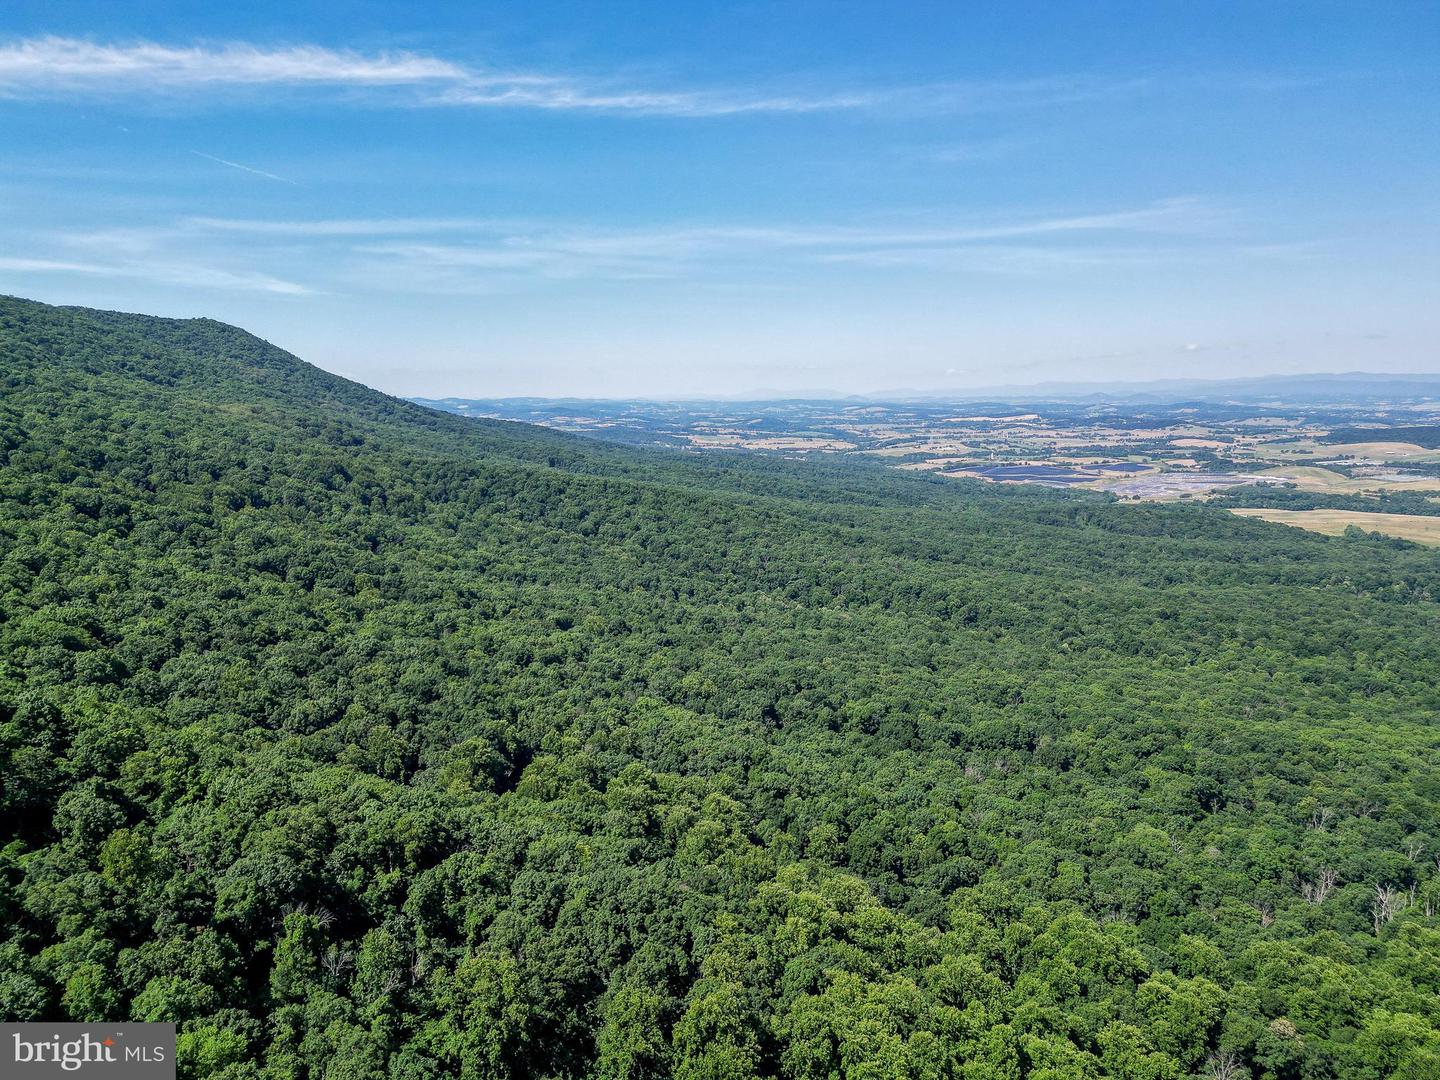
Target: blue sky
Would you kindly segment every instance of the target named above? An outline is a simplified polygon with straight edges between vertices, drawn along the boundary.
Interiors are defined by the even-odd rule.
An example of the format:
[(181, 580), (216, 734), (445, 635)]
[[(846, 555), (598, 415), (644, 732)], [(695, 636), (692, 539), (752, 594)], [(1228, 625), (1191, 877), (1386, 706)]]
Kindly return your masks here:
[(965, 389), (1002, 383), (1334, 370), (1439, 371), (1440, 197), (1440, 9), (1432, 3), (525, 3), (50, 3), (9, 3), (0, 26), (0, 290), (39, 299), (234, 321), (323, 366), (392, 392), (422, 395), (678, 395), (783, 390)]

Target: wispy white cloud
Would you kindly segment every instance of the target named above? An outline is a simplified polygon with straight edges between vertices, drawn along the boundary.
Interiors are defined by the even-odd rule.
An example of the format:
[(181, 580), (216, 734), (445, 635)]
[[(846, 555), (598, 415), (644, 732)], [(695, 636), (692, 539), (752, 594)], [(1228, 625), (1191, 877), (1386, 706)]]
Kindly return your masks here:
[[(1225, 208), (1197, 198), (1176, 198), (1097, 212), (1019, 215), (1004, 219), (968, 220), (911, 214), (888, 223), (713, 223), (624, 228), (536, 221), (471, 218), (347, 218), (287, 220), (191, 217), (153, 226), (71, 230), (27, 238), (27, 248), (45, 258), (5, 261), (0, 268), (142, 277), (191, 285), (302, 295), (318, 290), (292, 281), (296, 267), (311, 267), (325, 291), (483, 292), (516, 287), (524, 282), (681, 280), (711, 284), (743, 281), (748, 289), (786, 280), (812, 280), (818, 268), (833, 267), (872, 273), (911, 272), (1048, 275), (1151, 266), (1301, 258), (1311, 253), (1303, 244), (1263, 242), (1249, 235), (1244, 222)], [(249, 267), (277, 268), (284, 277), (251, 271)]]
[(808, 112), (875, 105), (880, 96), (868, 93), (828, 92), (812, 95), (783, 95), (717, 90), (658, 90), (614, 85), (613, 81), (558, 74), (490, 70), (414, 53), (365, 54), (310, 45), (266, 47), (241, 42), (178, 47), (148, 42), (108, 44), (50, 35), (0, 44), (0, 95), (12, 97), (59, 95), (105, 95), (231, 87), (313, 87), (404, 90), (386, 102), (399, 105), (621, 112), (682, 116), (715, 116), (759, 112)]
[(67, 90), (98, 90), (112, 92), (134, 89), (192, 88), (209, 85), (294, 85), (315, 84), (381, 86), (410, 85), (440, 80), (457, 81), (466, 77), (465, 70), (437, 58), (404, 53), (368, 55), (307, 45), (271, 48), (239, 43), (204, 46), (175, 47), (148, 42), (102, 44), (75, 38), (48, 36), (0, 44), (0, 90), (12, 93)]
[(51, 36), (0, 44), (0, 94), (12, 96), (59, 94), (115, 94), (233, 86), (365, 88), (403, 89), (404, 95), (386, 99), (391, 104), (626, 113), (683, 117), (718, 117), (750, 113), (795, 113), (887, 107), (956, 111), (1020, 105), (1112, 92), (1115, 84), (1070, 80), (1031, 80), (1008, 83), (953, 84), (857, 91), (850, 90), (778, 93), (750, 88), (660, 89), (622, 85), (615, 80), (576, 75), (492, 70), (414, 53), (367, 54), (308, 45), (269, 48), (243, 43), (178, 47), (146, 42), (103, 44), (79, 39)]
[(141, 280), (209, 289), (244, 291), (296, 296), (312, 294), (315, 290), (300, 284), (257, 272), (228, 270), (206, 265), (149, 262), (91, 262), (0, 256), (0, 270), (27, 273), (55, 273)]
[(414, 218), (275, 220), (197, 216), (182, 219), (179, 226), (197, 231), (297, 238), (302, 237), (370, 237), (390, 235), (417, 235), (431, 233), (453, 233), (504, 227), (502, 223), (489, 219), (447, 218)]
[(1231, 216), (1227, 210), (1193, 197), (1175, 197), (1121, 210), (1082, 214), (1020, 217), (1012, 220), (960, 224), (932, 222), (920, 225), (862, 226), (817, 224), (777, 225), (715, 224), (623, 229), (482, 218), (404, 218), (279, 220), (203, 217), (184, 218), (180, 225), (198, 230), (292, 237), (313, 236), (414, 236), (437, 233), (488, 234), (507, 247), (553, 250), (579, 254), (619, 253), (646, 256), (666, 256), (732, 249), (863, 247), (972, 242), (1040, 234), (1118, 231), (1145, 232), (1212, 232), (1224, 226)]
[(892, 248), (825, 253), (817, 256), (819, 261), (867, 268), (879, 271), (905, 269), (944, 272), (999, 273), (1031, 276), (1091, 270), (1116, 270), (1203, 264), (1231, 266), (1250, 261), (1296, 261), (1314, 254), (1314, 244), (1256, 245), (1227, 243), (1191, 244), (1148, 244), (1060, 245), (1049, 242), (1033, 244), (996, 244)]
[[(847, 264), (875, 269), (915, 267), (981, 272), (1057, 272), (1081, 267), (1137, 263), (1148, 257), (1168, 262), (1218, 241), (1234, 230), (1229, 214), (1197, 199), (1173, 199), (1128, 209), (1086, 214), (1039, 216), (975, 223), (932, 222), (884, 226), (806, 224), (769, 226), (717, 225), (624, 229), (469, 221), (451, 235), (431, 237), (421, 221), (410, 232), (401, 222), (375, 222), (375, 232), (365, 237), (361, 222), (345, 223), (356, 242), (350, 251), (379, 278), (437, 286), (511, 277), (632, 279), (697, 276), (749, 267), (767, 273), (803, 264)], [(314, 231), (323, 223), (290, 223)], [(283, 224), (251, 222), (265, 230)]]
[[(49, 35), (0, 43), (0, 96), (19, 97), (66, 95), (114, 96), (231, 87), (319, 88), (385, 91), (384, 102), (391, 105), (466, 108), (513, 108), (699, 118), (766, 113), (797, 114), (845, 110), (880, 110), (909, 113), (984, 113), (1091, 101), (1153, 90), (1154, 79), (1065, 76), (1004, 80), (949, 81), (909, 86), (846, 88), (808, 86), (801, 89), (766, 87), (661, 88), (629, 85), (622, 80), (587, 74), (497, 70), (413, 52), (369, 54), (308, 44), (270, 47), (240, 42), (179, 46), (151, 42), (107, 43)], [(1236, 85), (1264, 90), (1287, 84), (1257, 77)]]
[(623, 112), (660, 116), (702, 118), (761, 113), (806, 113), (873, 108), (899, 99), (893, 92), (850, 92), (803, 94), (770, 94), (731, 90), (677, 91), (632, 90), (602, 86), (569, 79), (516, 79), (476, 77), (427, 99), (430, 104), (462, 107), (520, 107), (554, 111)]
[(191, 150), (192, 154), (202, 158), (231, 168), (249, 173), (274, 181), (290, 184), (294, 184), (294, 181), (270, 172), (218, 157), (199, 151)]
[(89, 264), (59, 260), (17, 257), (0, 256), (0, 269), (24, 272), (44, 272), (89, 273), (98, 272), (98, 268), (93, 264)]

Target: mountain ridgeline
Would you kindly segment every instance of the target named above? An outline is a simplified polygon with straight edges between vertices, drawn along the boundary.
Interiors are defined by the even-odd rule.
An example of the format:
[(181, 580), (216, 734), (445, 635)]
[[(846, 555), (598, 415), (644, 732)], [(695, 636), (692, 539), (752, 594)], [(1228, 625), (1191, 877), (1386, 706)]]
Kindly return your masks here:
[(867, 466), (629, 449), (531, 427), (438, 414), (329, 375), (238, 329), (0, 299), (0, 1009), (5, 1018), (178, 1022), (180, 1076), (256, 1080), (910, 1078), (971, 1080), (1409, 1078), (1440, 1076), (1440, 556), (1363, 534), (1329, 539), (1197, 506), (1120, 506), (1100, 496), (986, 486)]

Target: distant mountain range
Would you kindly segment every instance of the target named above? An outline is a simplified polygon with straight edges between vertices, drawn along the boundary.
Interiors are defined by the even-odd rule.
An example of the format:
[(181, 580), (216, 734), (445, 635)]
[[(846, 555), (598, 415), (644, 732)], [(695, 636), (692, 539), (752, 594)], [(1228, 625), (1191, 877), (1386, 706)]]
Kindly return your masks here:
[[(692, 395), (670, 399), (629, 398), (623, 400), (683, 402), (688, 404), (756, 402), (833, 403), (978, 402), (1015, 404), (1049, 402), (1105, 402), (1150, 404), (1205, 403), (1263, 404), (1269, 402), (1329, 404), (1347, 402), (1440, 401), (1440, 373), (1397, 374), (1354, 372), (1277, 375), (1228, 379), (1172, 379), (1137, 382), (1052, 382), (1024, 385), (1006, 385), (967, 390), (927, 391), (898, 387), (859, 395), (821, 389), (794, 391), (768, 389), (733, 395)], [(466, 407), (497, 405), (552, 405), (563, 402), (592, 403), (605, 399), (527, 396), (500, 398), (411, 398), (413, 402), (448, 411), (466, 411)]]
[(1407, 399), (1440, 399), (1440, 373), (1395, 374), (1351, 372), (1278, 375), (1214, 380), (1198, 379), (1171, 379), (1142, 382), (1112, 382), (1108, 383), (1052, 382), (1028, 385), (1009, 385), (959, 392), (886, 391), (865, 395), (868, 400), (946, 400), (1009, 399), (1020, 401), (1053, 400), (1112, 400), (1169, 403), (1185, 401), (1260, 403), (1271, 400), (1332, 402)]

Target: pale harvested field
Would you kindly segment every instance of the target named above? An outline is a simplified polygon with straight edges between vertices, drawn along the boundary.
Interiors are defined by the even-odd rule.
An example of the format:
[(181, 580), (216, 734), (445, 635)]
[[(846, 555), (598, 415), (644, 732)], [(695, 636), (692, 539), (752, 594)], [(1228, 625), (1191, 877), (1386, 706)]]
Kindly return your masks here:
[(1284, 466), (1266, 470), (1271, 473), (1293, 479), (1299, 489), (1323, 493), (1350, 494), (1381, 491), (1423, 491), (1440, 490), (1440, 477), (1420, 476), (1399, 478), (1383, 476), (1367, 476), (1348, 477), (1332, 470), (1316, 466)]
[(968, 455), (978, 453), (976, 449), (970, 445), (952, 440), (908, 441), (901, 445), (881, 448), (865, 451), (876, 456), (902, 456), (912, 454), (950, 455)]
[(1253, 448), (1257, 457), (1273, 460), (1294, 459), (1337, 459), (1352, 458), (1366, 460), (1425, 462), (1440, 461), (1440, 451), (1430, 450), (1415, 444), (1400, 442), (1374, 442), (1339, 444), (1322, 444), (1307, 439), (1293, 442), (1270, 443)]
[(1430, 450), (1415, 444), (1402, 442), (1365, 442), (1367, 443), (1328, 444), (1323, 447), (1336, 456), (1347, 456), (1361, 458), (1420, 460), (1429, 461), (1440, 460), (1440, 451)]
[(917, 453), (923, 453), (927, 451), (922, 447), (911, 445), (895, 446), (868, 450), (864, 452), (870, 455), (882, 457), (901, 457)]
[(767, 450), (849, 450), (855, 448), (853, 443), (821, 438), (793, 437), (767, 437), (756, 435), (719, 434), (707, 435), (698, 435), (692, 434), (687, 436), (693, 445), (709, 449), (724, 449), (733, 448)]
[(1331, 535), (1341, 535), (1349, 525), (1354, 525), (1365, 530), (1420, 543), (1440, 546), (1440, 517), (1322, 509), (1294, 511), (1264, 508), (1241, 508), (1230, 511), (1238, 515), (1256, 518)]
[(951, 423), (956, 422), (988, 422), (997, 423), (1009, 421), (1031, 421), (1040, 419), (1040, 415), (1035, 413), (1027, 413), (1007, 416), (960, 416), (944, 418), (941, 422)]

